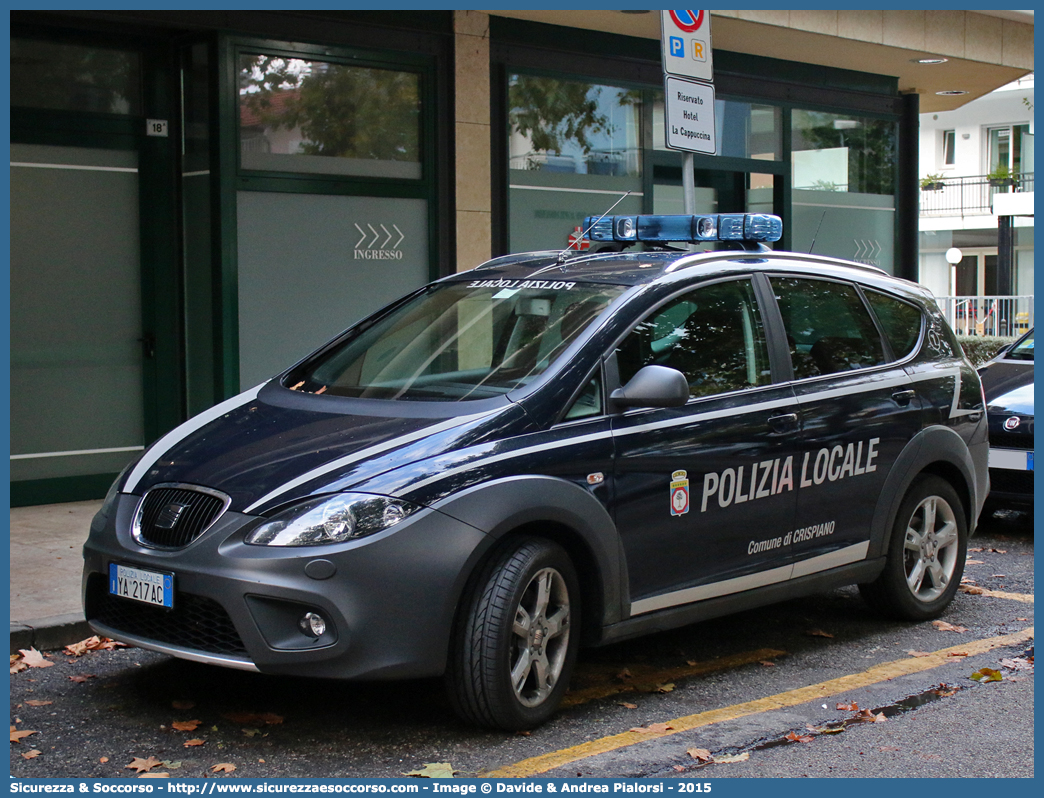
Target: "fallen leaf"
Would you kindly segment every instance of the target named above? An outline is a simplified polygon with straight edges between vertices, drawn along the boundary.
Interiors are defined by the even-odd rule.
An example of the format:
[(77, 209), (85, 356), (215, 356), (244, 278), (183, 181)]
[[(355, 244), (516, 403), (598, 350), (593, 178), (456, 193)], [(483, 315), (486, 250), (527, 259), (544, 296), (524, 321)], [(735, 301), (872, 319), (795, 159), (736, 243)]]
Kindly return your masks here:
[(1007, 553), (1007, 550), (994, 548), (990, 548), (989, 551), (995, 553), (1003, 554)]
[(767, 660), (758, 661), (760, 665), (766, 667), (775, 667), (775, 663)]
[(13, 724), (10, 728), (10, 742), (20, 742), (23, 738), (38, 732), (32, 730), (17, 730)]
[(906, 651), (910, 656), (920, 658), (931, 656), (930, 652), (921, 651), (913, 650)]
[(686, 768), (683, 766), (679, 765), (676, 765), (672, 766), (674, 771), (680, 773), (685, 772)]
[(932, 623), (939, 631), (950, 631), (960, 633), (966, 632), (968, 628), (957, 625), (951, 624), (947, 622), (939, 620), (937, 620)]
[(1004, 678), (999, 671), (989, 668), (984, 667), (973, 673), (969, 678), (976, 681), (985, 682), (995, 682), (1000, 681)]
[(619, 681), (625, 681), (633, 678), (632, 673), (626, 668), (616, 674), (614, 678)]
[(955, 687), (943, 683), (936, 688), (931, 690), (930, 692), (941, 697), (950, 697), (956, 694), (960, 689), (960, 687)]
[(27, 760), (35, 758), (39, 756), (42, 752), (36, 749), (33, 749), (27, 752), (21, 753), (22, 758)]
[(195, 701), (187, 700), (176, 700), (172, 702), (172, 708), (183, 711), (194, 709), (195, 705)]
[(659, 684), (654, 688), (654, 692), (661, 693), (667, 693), (672, 692), (675, 688), (675, 683), (662, 683), (664, 684)]
[(531, 736), (532, 732), (528, 730), (519, 730), (514, 733), (519, 736)]
[(809, 743), (814, 739), (811, 735), (800, 735), (794, 732), (791, 732), (786, 735), (784, 739), (793, 742)]
[(174, 730), (181, 731), (194, 731), (201, 723), (201, 721), (197, 719), (184, 721), (173, 721), (171, 725)]
[(210, 769), (211, 772), (223, 772), (230, 773), (235, 771), (236, 767), (234, 764), (225, 762), (213, 765)]
[(958, 589), (962, 592), (973, 595), (981, 595), (985, 594), (985, 590), (979, 587), (968, 585), (961, 584)]
[(147, 772), (139, 774), (138, 778), (170, 778), (170, 774), (166, 772)]
[(37, 707), (51, 705), (53, 702), (49, 700), (42, 700), (30, 699), (25, 701), (25, 705), (26, 704), (30, 706)]
[(817, 729), (818, 733), (823, 734), (839, 734), (845, 732), (845, 726), (843, 724), (835, 726), (827, 726)]
[(104, 756), (99, 758), (99, 762), (103, 764), (109, 762), (109, 757), (104, 757)]
[(134, 757), (130, 763), (123, 768), (126, 769), (132, 769), (139, 773), (147, 772), (160, 765), (161, 761), (152, 756), (145, 759)]
[(836, 710), (843, 711), (852, 711), (854, 712), (859, 710), (859, 705), (855, 702), (851, 702), (847, 703), (843, 702), (836, 703)]
[(1005, 658), (998, 660), (1003, 667), (1015, 671), (1032, 669), (1033, 665), (1029, 660), (1021, 657), (1015, 657), (1013, 658)]
[(243, 728), (241, 730), (244, 735), (251, 738), (260, 735), (261, 733), (260, 729), (254, 728)]
[(806, 636), (811, 636), (829, 638), (834, 638), (834, 635), (819, 629), (813, 629), (805, 632)]
[(966, 561), (966, 565), (973, 565), (984, 564), (984, 561), (980, 560), (969, 559), (967, 560)]
[(975, 547), (973, 548), (969, 548), (968, 547), (967, 552), (979, 552), (983, 551), (983, 547)]
[(701, 748), (692, 748), (687, 749), (687, 753), (694, 759), (701, 762), (707, 762), (712, 761), (713, 757), (709, 750)]
[(697, 666), (698, 662), (699, 661), (693, 660), (688, 660), (687, 659), (686, 664), (692, 667), (693, 667)]
[(870, 709), (866, 708), (859, 711), (851, 720), (853, 722), (886, 722), (887, 719), (883, 713), (876, 714)]
[(640, 734), (662, 734), (666, 731), (670, 731), (674, 727), (669, 724), (663, 723), (652, 723), (647, 726), (637, 726), (630, 731), (636, 731)]
[(53, 666), (55, 663), (45, 658), (45, 656), (34, 648), (27, 649), (29, 650), (21, 649), (19, 650), (25, 663), (30, 667), (37, 668), (44, 668)]
[(11, 660), (10, 671), (12, 675), (28, 669), (28, 665), (18, 655), (14, 655)]
[(196, 738), (198, 739), (192, 739), (184, 742), (183, 745), (185, 747), (194, 747), (203, 745), (205, 742), (205, 740)]
[(180, 769), (182, 765), (182, 761), (175, 761), (163, 760), (161, 763), (163, 766), (171, 770)]
[(744, 752), (734, 755), (715, 756), (712, 762), (723, 764), (743, 762), (749, 760), (750, 756), (749, 752)]
[(240, 725), (248, 725), (252, 723), (262, 723), (270, 725), (275, 725), (283, 723), (284, 717), (271, 712), (260, 713), (240, 712), (228, 712), (223, 714), (224, 717)]
[(946, 655), (949, 657), (956, 658), (963, 658), (969, 656), (969, 652), (950, 652)]
[(626, 708), (631, 709), (637, 709), (637, 705), (635, 704), (630, 703), (626, 702), (619, 702), (619, 705)]
[(94, 678), (94, 674), (86, 674), (82, 675), (75, 675), (67, 677), (72, 681), (76, 683), (81, 683), (85, 682), (90, 678)]
[(413, 776), (423, 778), (452, 778), (456, 771), (451, 764), (447, 762), (441, 763), (425, 763), (421, 769), (404, 773), (401, 775), (408, 776)]

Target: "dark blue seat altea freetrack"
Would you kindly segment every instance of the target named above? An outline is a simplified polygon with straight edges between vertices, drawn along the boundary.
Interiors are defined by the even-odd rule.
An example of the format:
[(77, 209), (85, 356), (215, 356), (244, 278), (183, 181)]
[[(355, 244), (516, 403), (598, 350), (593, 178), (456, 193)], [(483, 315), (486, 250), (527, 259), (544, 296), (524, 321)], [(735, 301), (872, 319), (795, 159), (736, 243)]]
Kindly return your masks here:
[(155, 443), (117, 479), (93, 523), (84, 554), (85, 617), (99, 634), (187, 659), (259, 672), (346, 678), (444, 677), (454, 706), (465, 719), (485, 727), (524, 730), (545, 721), (561, 702), (579, 646), (615, 641), (845, 584), (859, 584), (866, 600), (895, 617), (917, 620), (938, 616), (954, 596), (987, 487), (987, 425), (980, 381), (927, 290), (867, 265), (768, 249), (781, 235), (779, 218), (761, 214), (617, 216), (586, 220), (592, 251), (509, 255), (424, 287), (365, 319), (290, 369), (186, 422)]

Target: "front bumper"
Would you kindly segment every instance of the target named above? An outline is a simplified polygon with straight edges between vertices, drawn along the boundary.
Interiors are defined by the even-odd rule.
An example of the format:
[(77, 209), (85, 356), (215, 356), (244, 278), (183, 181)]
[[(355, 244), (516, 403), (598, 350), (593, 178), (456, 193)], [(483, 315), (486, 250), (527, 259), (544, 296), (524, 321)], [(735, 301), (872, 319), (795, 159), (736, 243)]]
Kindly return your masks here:
[[(394, 678), (434, 676), (443, 673), (456, 605), (469, 572), (491, 542), (480, 530), (432, 510), (422, 510), (390, 530), (345, 544), (295, 548), (251, 546), (242, 542), (256, 518), (227, 511), (208, 532), (182, 549), (170, 551), (142, 547), (131, 538), (130, 527), (139, 497), (123, 494), (107, 517), (96, 517), (84, 550), (83, 596), (85, 616), (95, 630), (109, 637), (186, 659), (261, 672), (340, 678)], [(174, 574), (174, 608), (170, 610), (108, 595), (108, 565), (113, 562)], [(320, 613), (327, 622), (327, 631), (318, 639), (302, 633), (297, 622), (308, 611)]]

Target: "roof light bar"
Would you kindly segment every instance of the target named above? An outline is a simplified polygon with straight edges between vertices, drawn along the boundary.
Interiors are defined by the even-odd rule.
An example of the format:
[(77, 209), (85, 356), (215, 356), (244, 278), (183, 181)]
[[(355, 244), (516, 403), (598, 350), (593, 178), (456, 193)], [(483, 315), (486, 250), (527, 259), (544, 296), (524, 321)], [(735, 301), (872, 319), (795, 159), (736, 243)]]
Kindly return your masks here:
[(584, 219), (583, 228), (588, 231), (587, 236), (591, 241), (646, 242), (681, 242), (694, 243), (713, 240), (757, 242), (778, 241), (782, 236), (782, 221), (778, 216), (767, 214), (742, 214), (659, 215), (615, 216), (599, 218), (592, 216)]

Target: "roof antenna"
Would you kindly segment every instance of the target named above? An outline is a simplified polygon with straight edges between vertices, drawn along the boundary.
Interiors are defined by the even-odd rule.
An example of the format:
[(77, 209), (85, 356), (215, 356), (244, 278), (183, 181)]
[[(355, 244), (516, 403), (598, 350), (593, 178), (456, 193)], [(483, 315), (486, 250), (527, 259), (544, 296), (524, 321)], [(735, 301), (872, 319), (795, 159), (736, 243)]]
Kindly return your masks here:
[(564, 263), (566, 254), (585, 237), (590, 231), (595, 226), (622, 202), (628, 196), (633, 192), (628, 190), (609, 208), (600, 216), (572, 242), (564, 250), (559, 253), (557, 260), (559, 267)]
[(824, 210), (822, 217), (814, 235), (809, 249), (808, 254), (811, 254), (819, 231), (824, 220), (827, 211)]

